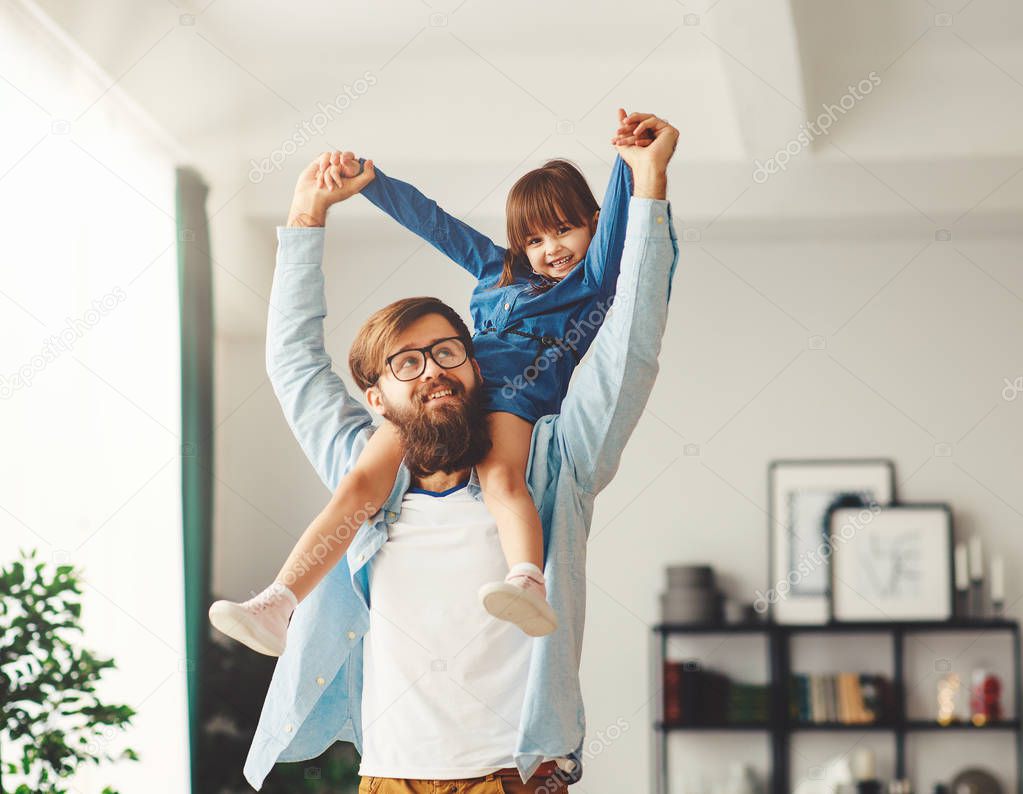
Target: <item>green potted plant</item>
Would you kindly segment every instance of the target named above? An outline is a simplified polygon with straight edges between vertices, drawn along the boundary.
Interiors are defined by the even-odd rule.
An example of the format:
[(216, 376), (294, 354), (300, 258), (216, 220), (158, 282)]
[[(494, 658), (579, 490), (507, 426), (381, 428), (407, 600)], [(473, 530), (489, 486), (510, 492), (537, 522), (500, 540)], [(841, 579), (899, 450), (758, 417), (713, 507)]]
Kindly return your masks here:
[[(0, 568), (0, 794), (66, 794), (70, 785), (68, 780), (82, 765), (121, 760), (139, 760), (134, 750), (128, 748), (113, 756), (107, 749), (112, 732), (125, 730), (135, 713), (129, 706), (104, 704), (96, 695), (96, 685), (106, 671), (115, 668), (114, 662), (79, 647), (81, 606), (79, 577), (70, 565), (52, 567), (36, 560), (36, 552), (21, 552), (20, 559)], [(117, 794), (108, 786), (102, 794)]]

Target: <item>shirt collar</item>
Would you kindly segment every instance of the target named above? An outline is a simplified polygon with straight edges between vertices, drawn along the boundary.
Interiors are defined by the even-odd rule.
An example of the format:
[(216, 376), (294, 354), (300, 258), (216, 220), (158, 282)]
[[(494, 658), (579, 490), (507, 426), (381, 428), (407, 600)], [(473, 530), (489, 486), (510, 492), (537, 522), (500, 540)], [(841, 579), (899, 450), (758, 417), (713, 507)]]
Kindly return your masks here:
[[(401, 505), (405, 494), (411, 486), (412, 482), (411, 473), (403, 460), (399, 466), (394, 488), (384, 507), (384, 519), (387, 524), (396, 520), (401, 510)], [(482, 491), (476, 467), (472, 466), (471, 471), (467, 487), (468, 494), (478, 501), (482, 501)]]

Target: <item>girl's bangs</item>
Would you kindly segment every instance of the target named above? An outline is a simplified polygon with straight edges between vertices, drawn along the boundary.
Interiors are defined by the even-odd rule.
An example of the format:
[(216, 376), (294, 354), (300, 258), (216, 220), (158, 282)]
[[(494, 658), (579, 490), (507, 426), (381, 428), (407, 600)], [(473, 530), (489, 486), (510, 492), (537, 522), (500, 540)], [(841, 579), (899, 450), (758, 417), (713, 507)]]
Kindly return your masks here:
[(551, 191), (539, 186), (521, 199), (520, 212), (513, 213), (513, 219), (509, 237), (513, 248), (519, 251), (524, 250), (526, 241), (530, 235), (535, 234), (542, 230), (556, 229), (562, 219), (572, 226), (580, 226), (585, 224), (585, 210), (578, 198), (569, 190), (558, 201)]

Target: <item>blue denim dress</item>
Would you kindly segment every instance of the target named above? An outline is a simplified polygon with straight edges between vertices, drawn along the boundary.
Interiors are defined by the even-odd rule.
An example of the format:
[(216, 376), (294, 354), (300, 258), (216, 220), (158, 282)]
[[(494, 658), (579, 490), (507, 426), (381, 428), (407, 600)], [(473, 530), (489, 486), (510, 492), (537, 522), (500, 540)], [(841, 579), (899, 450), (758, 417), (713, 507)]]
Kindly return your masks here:
[(633, 186), (631, 170), (618, 154), (613, 165), (594, 235), (583, 260), (553, 287), (539, 292), (544, 276), (518, 277), (514, 283), (498, 288), (506, 249), (452, 216), (410, 184), (387, 176), (378, 166), (375, 179), (364, 188), (361, 194), (390, 216), (455, 261), (478, 280), (469, 304), (475, 331), (472, 337), (475, 356), (484, 379), (482, 386), (485, 410), (510, 412), (534, 424), (542, 416), (558, 413), (574, 369), (592, 342), (611, 305), (619, 273)]

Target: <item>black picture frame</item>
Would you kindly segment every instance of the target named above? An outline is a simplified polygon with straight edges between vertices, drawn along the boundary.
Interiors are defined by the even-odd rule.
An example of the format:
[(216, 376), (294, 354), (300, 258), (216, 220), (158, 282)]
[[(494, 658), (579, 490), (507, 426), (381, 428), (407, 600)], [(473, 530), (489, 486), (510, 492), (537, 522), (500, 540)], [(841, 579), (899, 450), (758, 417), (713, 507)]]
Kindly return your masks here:
[[(777, 503), (777, 482), (787, 469), (797, 473), (801, 469), (820, 469), (822, 474), (827, 467), (835, 470), (850, 469), (863, 470), (865, 478), (870, 473), (876, 481), (879, 477), (887, 493), (878, 501), (883, 504), (896, 503), (895, 470), (894, 460), (886, 458), (865, 457), (861, 458), (784, 458), (770, 461), (768, 467), (768, 531), (767, 594), (775, 592), (782, 572), (778, 551), (786, 542), (779, 534), (777, 526), (780, 507)], [(787, 592), (784, 597), (766, 598), (768, 621), (782, 623), (826, 623), (830, 618), (830, 574), (826, 574), (822, 583), (822, 590), (805, 609), (795, 602), (796, 598)], [(823, 529), (826, 511), (822, 510), (820, 515)]]

